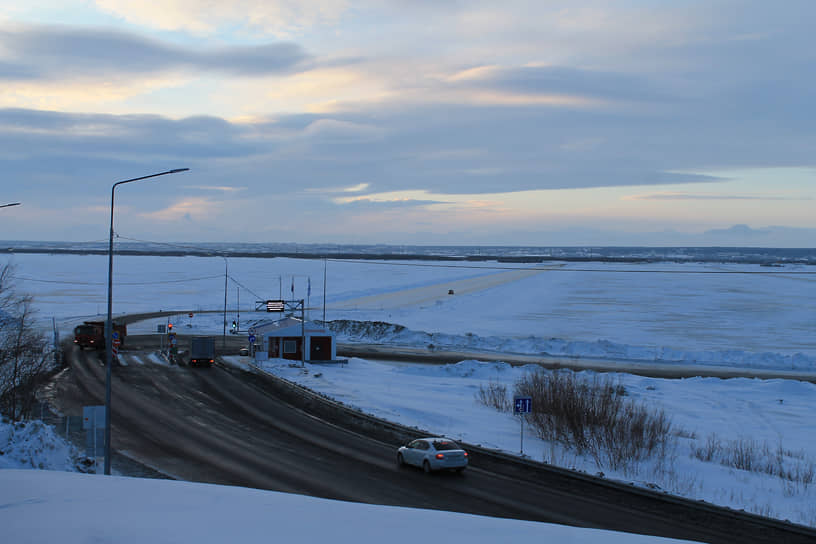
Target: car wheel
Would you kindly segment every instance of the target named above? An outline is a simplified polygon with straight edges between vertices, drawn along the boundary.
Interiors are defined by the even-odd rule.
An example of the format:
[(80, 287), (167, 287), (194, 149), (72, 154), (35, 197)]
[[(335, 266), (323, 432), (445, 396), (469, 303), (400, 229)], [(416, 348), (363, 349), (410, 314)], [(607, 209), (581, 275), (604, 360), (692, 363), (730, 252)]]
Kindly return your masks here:
[(405, 465), (404, 459), (401, 453), (398, 453), (397, 460), (398, 469), (399, 468), (403, 468)]
[(423, 463), (423, 469), (425, 473), (429, 473), (431, 472), (431, 468), (429, 463), (426, 459)]

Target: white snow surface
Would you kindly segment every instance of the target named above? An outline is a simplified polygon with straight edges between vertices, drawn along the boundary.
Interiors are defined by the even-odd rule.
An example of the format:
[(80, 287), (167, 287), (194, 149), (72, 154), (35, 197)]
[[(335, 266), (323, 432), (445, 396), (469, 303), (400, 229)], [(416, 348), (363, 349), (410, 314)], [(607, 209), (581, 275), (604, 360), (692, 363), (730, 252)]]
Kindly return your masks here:
[[(407, 328), (372, 339), (386, 343), (600, 359), (710, 365), (816, 372), (816, 275), (801, 275), (813, 268), (797, 264), (769, 269), (758, 265), (732, 264), (662, 263), (641, 264), (559, 263), (536, 266), (503, 263), (355, 262), (329, 260), (326, 265), (326, 320), (382, 321)], [(182, 332), (223, 332), (224, 276), (228, 271), (226, 322), (238, 319), (244, 332), (248, 323), (271, 315), (253, 312), (256, 300), (305, 298), (311, 319), (323, 318), (323, 260), (238, 258), (186, 257), (116, 256), (114, 266), (113, 313), (179, 310), (175, 325)], [(18, 289), (35, 296), (35, 307), (49, 327), (54, 316), (63, 336), (84, 319), (104, 319), (107, 297), (107, 258), (103, 256), (18, 254), (6, 258), (16, 268), (15, 279)], [(372, 337), (340, 333), (340, 341), (370, 342)], [(155, 332), (156, 322), (147, 322), (132, 332)]]
[(396, 543), (415, 543), (418, 531), (445, 542), (487, 544), (518, 539), (525, 542), (632, 544), (682, 542), (677, 540), (455, 513), (350, 503), (254, 489), (184, 482), (40, 471), (0, 470), (0, 521), (4, 542), (79, 544), (106, 542), (121, 544), (168, 543), (192, 543), (201, 544), (239, 542), (243, 544), (276, 542), (301, 543), (330, 542), (334, 544)]
[[(538, 272), (518, 270), (524, 266), (480, 263), (466, 267), (430, 266), (426, 263), (353, 263), (329, 261), (327, 267), (326, 320), (352, 320), (405, 326), (371, 325), (341, 331), (340, 341), (445, 347), (530, 354), (543, 353), (579, 357), (812, 371), (816, 370), (816, 276), (790, 274), (807, 268), (788, 265), (767, 276), (759, 266), (673, 263), (643, 265), (565, 264)], [(816, 526), (816, 499), (812, 477), (816, 453), (811, 414), (816, 413), (816, 385), (790, 380), (696, 378), (669, 380), (617, 374), (629, 398), (667, 412), (678, 436), (673, 449), (663, 461), (645, 461), (618, 472), (538, 438), (525, 426), (524, 454), (531, 458), (696, 499)], [(346, 365), (307, 365), (304, 370), (281, 361), (265, 362), (265, 370), (309, 387), (379, 417), (510, 453), (519, 453), (521, 424), (515, 416), (480, 405), (474, 397), (480, 386), (496, 381), (511, 387), (530, 368), (467, 360), (454, 365), (399, 364), (353, 359)], [(224, 260), (218, 257), (115, 257), (114, 313), (130, 313), (166, 310), (179, 312), (172, 319), (180, 333), (221, 334), (224, 323)], [(100, 319), (105, 307), (107, 259), (99, 256), (15, 255), (9, 259), (16, 265), (17, 289), (35, 295), (35, 305), (49, 327), (53, 315), (63, 336), (84, 319)], [(230, 259), (227, 321), (240, 320), (242, 335), (250, 322), (271, 316), (253, 312), (255, 301), (290, 297), (309, 299), (309, 317), (322, 319), (324, 261), (288, 259)], [(714, 442), (753, 446), (766, 466), (779, 466), (801, 478), (792, 480), (699, 460), (692, 452)], [(154, 332), (165, 320), (148, 320), (128, 328), (131, 333)], [(130, 364), (162, 364), (161, 358), (150, 356), (126, 361)], [(244, 365), (248, 359), (235, 356), (229, 362)], [(2, 478), (16, 471), (0, 471)]]
[(54, 428), (38, 420), (16, 423), (0, 422), (0, 469), (13, 468), (21, 468), (71, 471), (75, 470), (76, 449), (55, 432)]

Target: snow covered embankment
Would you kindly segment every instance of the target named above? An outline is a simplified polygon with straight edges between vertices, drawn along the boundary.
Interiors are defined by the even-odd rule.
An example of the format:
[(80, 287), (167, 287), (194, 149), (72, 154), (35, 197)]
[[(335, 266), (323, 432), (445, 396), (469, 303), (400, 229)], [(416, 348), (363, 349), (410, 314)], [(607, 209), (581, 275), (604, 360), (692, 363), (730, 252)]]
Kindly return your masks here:
[(84, 467), (75, 448), (56, 433), (53, 427), (46, 424), (41, 421), (35, 420), (15, 423), (0, 422), (0, 469), (13, 469), (27, 468), (75, 472), (80, 470)]
[(521, 338), (505, 337), (482, 337), (473, 334), (457, 335), (414, 331), (392, 323), (345, 320), (335, 320), (327, 323), (331, 330), (337, 334), (339, 342), (356, 343), (377, 343), (417, 347), (422, 346), (431, 346), (448, 350), (478, 351), (577, 358), (619, 360), (633, 362), (693, 365), (706, 365), (777, 370), (816, 371), (816, 357), (801, 353), (790, 355), (769, 352), (759, 353), (738, 350), (716, 351), (687, 351), (664, 347), (633, 346), (604, 340), (591, 342), (529, 336)]

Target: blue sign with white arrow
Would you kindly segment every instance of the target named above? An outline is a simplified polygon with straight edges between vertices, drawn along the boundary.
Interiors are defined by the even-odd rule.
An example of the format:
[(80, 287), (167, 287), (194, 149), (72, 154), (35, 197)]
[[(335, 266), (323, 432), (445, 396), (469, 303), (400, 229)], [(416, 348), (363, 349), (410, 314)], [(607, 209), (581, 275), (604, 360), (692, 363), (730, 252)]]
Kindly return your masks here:
[(532, 409), (532, 397), (514, 397), (514, 414), (522, 414), (531, 413)]

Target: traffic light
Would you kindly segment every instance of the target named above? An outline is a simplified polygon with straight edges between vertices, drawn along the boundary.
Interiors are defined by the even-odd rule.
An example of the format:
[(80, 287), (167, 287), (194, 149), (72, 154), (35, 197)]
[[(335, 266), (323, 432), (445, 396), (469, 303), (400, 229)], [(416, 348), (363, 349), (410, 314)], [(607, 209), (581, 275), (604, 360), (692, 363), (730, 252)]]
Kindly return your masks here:
[(173, 325), (172, 323), (168, 323), (167, 327), (168, 331), (172, 331)]
[(234, 334), (237, 330), (237, 323), (234, 319), (232, 322), (232, 330)]

